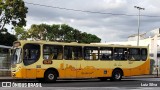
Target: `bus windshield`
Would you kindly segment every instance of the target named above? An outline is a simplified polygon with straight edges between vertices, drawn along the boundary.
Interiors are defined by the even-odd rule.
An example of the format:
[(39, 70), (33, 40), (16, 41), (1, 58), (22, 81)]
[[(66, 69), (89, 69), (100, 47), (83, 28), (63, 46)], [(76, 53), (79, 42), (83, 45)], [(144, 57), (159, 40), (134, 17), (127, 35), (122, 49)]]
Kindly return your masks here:
[(12, 55), (12, 59), (11, 63), (14, 64), (20, 63), (21, 61), (20, 56), (21, 58), (21, 49), (20, 48), (16, 48), (15, 50), (14, 48)]

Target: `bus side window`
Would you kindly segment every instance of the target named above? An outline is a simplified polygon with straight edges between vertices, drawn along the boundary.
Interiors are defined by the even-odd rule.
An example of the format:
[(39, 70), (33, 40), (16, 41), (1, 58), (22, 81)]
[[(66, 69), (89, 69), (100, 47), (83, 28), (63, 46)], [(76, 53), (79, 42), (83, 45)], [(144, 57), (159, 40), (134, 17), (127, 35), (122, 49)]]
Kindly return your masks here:
[(71, 60), (72, 58), (72, 50), (73, 52), (72, 47), (68, 46), (65, 46), (64, 49), (64, 59), (67, 60)]
[(147, 49), (143, 48), (141, 50), (141, 58), (144, 62), (147, 58)]
[(54, 53), (50, 53), (48, 59), (50, 60), (54, 59)]
[(87, 60), (98, 60), (99, 56), (98, 58), (99, 54), (98, 49), (99, 51), (98, 47), (84, 47), (84, 59)]
[(75, 60), (82, 59), (82, 47), (80, 46), (65, 46), (64, 51), (65, 51), (64, 56), (66, 60)]
[[(63, 47), (60, 45), (44, 45), (43, 48), (43, 56), (44, 60), (59, 60), (63, 58)], [(61, 52), (61, 57), (60, 55)], [(58, 55), (59, 55), (59, 56), (58, 57)]]
[(59, 59), (59, 60), (63, 58), (63, 54), (61, 50), (58, 54), (57, 59)]
[(23, 61), (25, 65), (29, 65), (34, 63), (39, 60), (40, 56), (40, 45), (36, 44), (31, 44), (27, 43), (29, 44), (25, 44), (23, 48), (24, 52), (23, 53)]
[(100, 55), (99, 53), (100, 60), (112, 60), (113, 58), (113, 48), (109, 47), (101, 47), (100, 50)]
[(138, 48), (129, 48), (129, 55), (128, 56), (129, 60), (134, 60), (139, 61), (141, 59), (140, 54), (140, 49)]
[(28, 49), (24, 49), (24, 59), (28, 59), (29, 58), (28, 55)]
[(77, 60), (81, 60), (82, 58), (82, 47), (80, 46), (75, 46), (74, 49), (74, 59)]
[(127, 48), (114, 48), (114, 59), (117, 60), (127, 60), (128, 58), (127, 52), (128, 54)]

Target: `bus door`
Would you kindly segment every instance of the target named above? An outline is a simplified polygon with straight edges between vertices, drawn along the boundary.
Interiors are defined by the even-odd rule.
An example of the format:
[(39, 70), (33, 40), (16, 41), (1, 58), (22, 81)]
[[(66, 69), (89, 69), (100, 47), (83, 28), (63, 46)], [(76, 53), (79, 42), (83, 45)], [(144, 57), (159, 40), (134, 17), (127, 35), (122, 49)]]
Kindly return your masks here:
[(36, 65), (33, 64), (38, 61), (40, 56), (40, 45), (36, 44), (25, 44), (23, 48), (23, 62), (26, 68), (25, 72), (26, 70), (26, 77), (29, 78), (36, 78)]

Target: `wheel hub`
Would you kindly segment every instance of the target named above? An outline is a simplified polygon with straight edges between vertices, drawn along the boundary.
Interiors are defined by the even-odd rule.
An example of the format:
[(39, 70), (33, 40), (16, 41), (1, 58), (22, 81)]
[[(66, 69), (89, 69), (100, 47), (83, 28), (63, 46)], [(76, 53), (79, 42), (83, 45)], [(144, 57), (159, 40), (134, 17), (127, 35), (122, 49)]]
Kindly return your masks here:
[(54, 75), (53, 74), (49, 74), (48, 77), (51, 81), (52, 80), (54, 79)]
[(120, 73), (116, 73), (118, 74), (115, 74), (115, 79), (120, 79), (121, 76)]

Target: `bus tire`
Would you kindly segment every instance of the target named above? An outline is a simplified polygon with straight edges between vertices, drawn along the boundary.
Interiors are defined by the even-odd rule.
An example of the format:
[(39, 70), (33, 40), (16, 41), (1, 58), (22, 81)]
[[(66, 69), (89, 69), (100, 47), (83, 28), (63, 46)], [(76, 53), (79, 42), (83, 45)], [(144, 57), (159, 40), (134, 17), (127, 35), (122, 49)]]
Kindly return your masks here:
[(122, 71), (117, 69), (115, 70), (114, 70), (112, 74), (111, 81), (120, 81), (122, 78)]
[(45, 82), (51, 83), (52, 82), (56, 82), (57, 78), (57, 73), (56, 72), (52, 70), (49, 70), (45, 72), (44, 78)]

